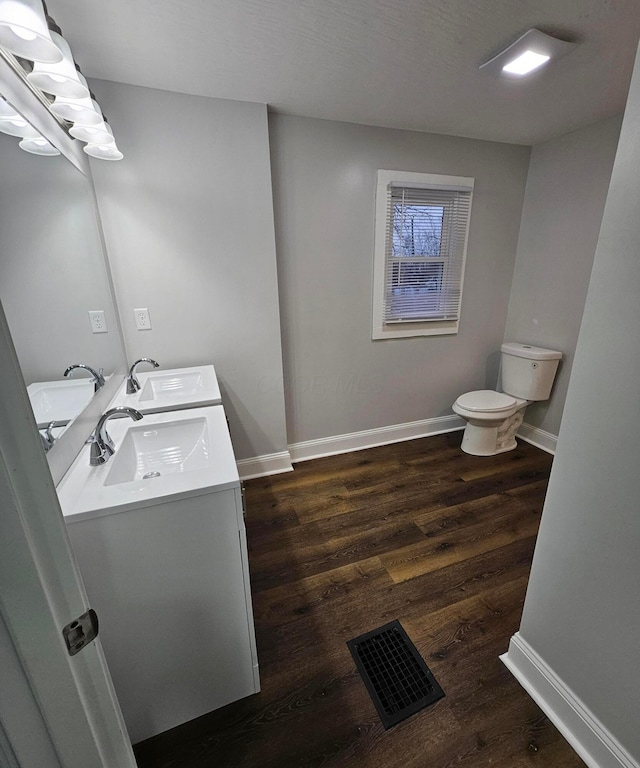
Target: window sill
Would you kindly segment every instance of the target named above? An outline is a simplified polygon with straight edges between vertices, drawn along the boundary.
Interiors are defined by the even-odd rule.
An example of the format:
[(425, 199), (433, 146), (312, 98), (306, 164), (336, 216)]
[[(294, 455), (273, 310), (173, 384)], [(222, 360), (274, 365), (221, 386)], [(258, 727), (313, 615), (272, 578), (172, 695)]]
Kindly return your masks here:
[(459, 320), (446, 320), (421, 323), (396, 323), (382, 326), (374, 327), (372, 333), (372, 340), (378, 340), (404, 338), (423, 336), (448, 335), (454, 335), (458, 333)]

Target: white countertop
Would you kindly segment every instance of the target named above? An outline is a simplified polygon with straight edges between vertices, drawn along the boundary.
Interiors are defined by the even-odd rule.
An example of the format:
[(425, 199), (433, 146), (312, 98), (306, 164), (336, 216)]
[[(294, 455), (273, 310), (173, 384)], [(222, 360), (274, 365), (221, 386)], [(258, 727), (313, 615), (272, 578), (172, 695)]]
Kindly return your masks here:
[[(89, 464), (89, 445), (84, 447), (57, 487), (59, 500), (67, 523), (172, 501), (176, 499), (228, 489), (238, 485), (239, 478), (225, 414), (221, 405), (146, 415), (137, 423), (128, 418), (109, 419), (106, 430), (114, 441), (116, 452), (104, 465), (93, 467)], [(118, 451), (129, 430), (138, 430), (137, 437), (145, 440), (145, 431), (150, 440), (162, 431), (162, 425), (174, 425), (178, 429), (187, 422), (192, 433), (197, 423), (201, 436), (196, 447), (199, 458), (194, 469), (189, 465), (190, 457), (180, 455), (182, 448), (164, 447), (162, 461), (169, 455), (171, 464), (166, 464), (167, 471), (148, 479), (136, 479), (126, 482), (115, 482), (109, 477), (118, 457)], [(124, 451), (118, 464), (131, 461), (134, 470), (146, 454), (136, 454), (133, 448), (129, 449), (130, 439), (127, 446), (127, 456)], [(172, 431), (164, 427), (164, 435)]]

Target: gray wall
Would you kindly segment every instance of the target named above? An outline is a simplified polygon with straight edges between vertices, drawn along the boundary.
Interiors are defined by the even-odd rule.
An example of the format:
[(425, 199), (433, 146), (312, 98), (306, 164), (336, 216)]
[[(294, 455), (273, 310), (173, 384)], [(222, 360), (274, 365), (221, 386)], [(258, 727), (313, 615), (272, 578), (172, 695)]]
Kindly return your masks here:
[(529, 406), (525, 418), (526, 422), (553, 434), (558, 434), (599, 231), (622, 119), (617, 117), (590, 126), (532, 148), (513, 282), (510, 295), (505, 338), (563, 351), (563, 357), (550, 400)]
[[(266, 105), (203, 98), (97, 80), (91, 85), (106, 115), (111, 117), (118, 143), (126, 158), (120, 164), (91, 161), (129, 358), (153, 357), (165, 368), (215, 363), (238, 459), (286, 450), (284, 403), (281, 390), (263, 384), (282, 377), (282, 367)], [(148, 307), (153, 330), (136, 331), (133, 308)]]
[[(530, 150), (525, 147), (304, 118), (271, 115), (270, 123), (287, 413), (288, 439), (292, 443), (451, 414), (451, 405), (459, 394), (472, 389), (496, 386), (498, 350), (503, 339)], [(381, 168), (475, 177), (475, 183), (460, 330), (457, 336), (371, 341), (371, 299), (376, 171)], [(274, 379), (264, 385), (281, 392), (284, 383)]]
[(640, 376), (640, 258), (640, 187), (637, 180), (640, 161), (640, 64), (637, 60), (604, 213), (574, 363), (522, 619), (520, 634), (633, 756), (640, 761), (640, 731), (637, 724), (640, 707), (640, 668), (638, 660), (640, 573), (640, 516), (638, 512), (638, 469), (640, 465), (640, 418), (637, 406)]
[[(293, 443), (451, 414), (451, 404), (462, 391), (496, 386), (500, 343), (508, 338), (561, 349), (566, 354), (550, 403), (528, 408), (527, 421), (557, 435), (619, 126), (615, 118), (534, 148), (524, 147), (303, 118), (271, 115), (268, 131), (265, 105), (202, 98), (98, 81), (93, 88), (113, 124), (126, 160), (120, 164), (92, 162), (129, 357), (155, 356), (165, 368), (213, 361), (221, 380), (238, 458), (274, 453)], [(457, 336), (371, 341), (371, 294), (376, 170), (380, 168), (471, 176), (476, 178), (460, 330)], [(132, 308), (149, 307), (154, 330), (136, 331)], [(273, 226), (272, 172), (278, 253), (277, 276)]]

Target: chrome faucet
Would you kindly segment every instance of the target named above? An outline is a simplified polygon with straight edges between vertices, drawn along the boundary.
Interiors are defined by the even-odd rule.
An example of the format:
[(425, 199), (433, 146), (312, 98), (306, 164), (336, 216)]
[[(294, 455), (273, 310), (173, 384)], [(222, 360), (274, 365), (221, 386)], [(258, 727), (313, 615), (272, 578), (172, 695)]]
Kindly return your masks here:
[(101, 416), (98, 422), (94, 432), (89, 439), (90, 445), (90, 466), (99, 466), (107, 462), (110, 457), (115, 453), (115, 447), (113, 441), (108, 434), (106, 430), (106, 423), (110, 418), (117, 417), (128, 416), (137, 421), (143, 418), (142, 414), (138, 411), (132, 408), (124, 406), (119, 406), (110, 409)]
[(57, 440), (53, 434), (53, 429), (57, 427), (65, 426), (69, 421), (61, 421), (52, 420), (48, 424), (45, 430), (40, 432), (41, 440), (45, 452), (46, 454)]
[(98, 371), (84, 364), (73, 364), (66, 369), (63, 375), (66, 377), (70, 375), (73, 370), (79, 368), (87, 370), (93, 377), (94, 389), (94, 393), (99, 391), (100, 388), (106, 383), (103, 374), (103, 370), (101, 367)]
[(45, 453), (47, 453), (53, 445), (54, 439), (49, 439), (48, 435), (39, 430), (42, 447)]
[(142, 358), (133, 363), (126, 378), (127, 385), (126, 386), (126, 394), (133, 394), (140, 390), (140, 384), (135, 374), (135, 370), (138, 365), (143, 362), (151, 364), (155, 368), (159, 368), (159, 363), (152, 359), (148, 358)]

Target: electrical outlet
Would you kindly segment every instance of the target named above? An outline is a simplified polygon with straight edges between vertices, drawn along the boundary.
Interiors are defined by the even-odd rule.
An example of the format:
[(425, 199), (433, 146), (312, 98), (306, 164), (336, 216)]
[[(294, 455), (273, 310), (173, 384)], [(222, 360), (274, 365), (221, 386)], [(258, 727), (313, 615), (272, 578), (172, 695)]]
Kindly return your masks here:
[(149, 312), (148, 308), (138, 308), (133, 310), (134, 312), (137, 330), (148, 330), (152, 328), (151, 324)]
[(88, 312), (90, 320), (92, 333), (104, 333), (108, 332), (105, 316), (105, 312), (102, 310), (91, 310)]

